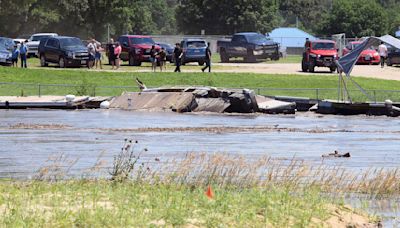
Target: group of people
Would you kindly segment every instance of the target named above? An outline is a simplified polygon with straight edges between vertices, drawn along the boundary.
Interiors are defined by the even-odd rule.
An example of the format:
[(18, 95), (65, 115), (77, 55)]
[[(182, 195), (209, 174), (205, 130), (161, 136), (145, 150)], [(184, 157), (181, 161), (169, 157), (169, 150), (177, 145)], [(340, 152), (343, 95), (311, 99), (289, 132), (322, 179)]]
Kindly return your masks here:
[[(174, 59), (176, 66), (174, 72), (181, 72), (181, 71), (180, 67), (182, 63), (183, 51), (179, 43), (176, 43), (176, 45), (174, 51)], [(206, 65), (201, 69), (203, 73), (208, 67), (208, 71), (211, 72), (211, 57), (212, 55), (210, 47), (210, 43), (208, 43), (205, 52), (205, 61)]]
[(111, 37), (110, 42), (107, 47), (108, 49), (108, 55), (109, 61), (112, 66), (112, 70), (118, 70), (120, 67), (121, 60), (120, 56), (122, 52), (122, 48), (119, 42), (114, 42), (114, 41)]
[(27, 52), (28, 52), (25, 42), (21, 42), (20, 46), (18, 48), (18, 45), (14, 45), (14, 47), (12, 51), (12, 58), (11, 56), (12, 62), (12, 66), (14, 67), (18, 67), (18, 59), (22, 60), (21, 61), (21, 68), (27, 68)]
[[(167, 54), (166, 50), (162, 46), (161, 50), (157, 50), (155, 45), (152, 45), (150, 52), (150, 56), (149, 60), (151, 64), (152, 71), (155, 72), (158, 65), (161, 72), (166, 70)], [(111, 38), (109, 43), (107, 47), (109, 61), (112, 66), (112, 70), (116, 70), (120, 68), (121, 60), (120, 56), (122, 51), (122, 48), (119, 42), (116, 42)], [(91, 57), (88, 66), (89, 68), (93, 68), (93, 60), (97, 70), (97, 62), (99, 62), (100, 68), (102, 70), (101, 57), (101, 52), (103, 50), (99, 41), (92, 39), (88, 46), (88, 51)], [(177, 43), (173, 53), (173, 59), (175, 63), (176, 67), (174, 72), (181, 72), (180, 67), (182, 63), (183, 51), (179, 43)], [(206, 66), (202, 68), (203, 73), (208, 67), (208, 71), (211, 72), (211, 57), (210, 42), (206, 49), (206, 53), (205, 60)]]
[(89, 57), (88, 63), (87, 65), (89, 69), (93, 69), (95, 66), (96, 70), (98, 67), (103, 70), (102, 65), (102, 56), (101, 52), (105, 50), (101, 47), (101, 43), (94, 39), (90, 39), (88, 42), (87, 49), (88, 49)]

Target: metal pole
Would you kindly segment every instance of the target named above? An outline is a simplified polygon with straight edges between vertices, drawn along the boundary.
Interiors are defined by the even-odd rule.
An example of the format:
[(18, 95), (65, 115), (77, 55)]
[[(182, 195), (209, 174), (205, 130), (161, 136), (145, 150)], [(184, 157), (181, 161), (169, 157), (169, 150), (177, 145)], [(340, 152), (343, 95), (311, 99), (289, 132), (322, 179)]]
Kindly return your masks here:
[(110, 40), (110, 24), (107, 24), (107, 42), (111, 41)]
[(38, 96), (41, 97), (41, 86), (42, 85), (38, 84)]
[(316, 100), (319, 100), (319, 88), (317, 88), (316, 91)]
[(339, 80), (338, 89), (338, 102), (339, 102), (341, 98), (340, 99), (341, 89), (341, 81), (342, 73), (340, 72), (338, 76), (339, 76), (338, 80), (339, 78), (338, 82)]

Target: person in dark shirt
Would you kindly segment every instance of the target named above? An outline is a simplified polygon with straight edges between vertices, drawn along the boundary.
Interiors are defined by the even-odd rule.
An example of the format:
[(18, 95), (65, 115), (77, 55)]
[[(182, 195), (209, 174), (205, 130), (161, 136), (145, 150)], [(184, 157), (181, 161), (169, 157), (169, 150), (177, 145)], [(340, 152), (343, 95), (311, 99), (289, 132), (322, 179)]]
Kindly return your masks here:
[(204, 72), (208, 67), (209, 72), (211, 72), (211, 56), (210, 43), (208, 43), (207, 46), (205, 53), (206, 54), (205, 59), (206, 66), (202, 68), (202, 72)]
[(152, 45), (152, 47), (150, 51), (150, 61), (152, 65), (152, 71), (154, 72), (156, 71), (157, 63), (157, 58), (156, 58), (158, 53), (157, 52), (156, 48), (155, 50), (155, 45)]
[(163, 69), (166, 70), (166, 55), (167, 55), (165, 50), (162, 46), (161, 50), (158, 55), (159, 57), (158, 59), (160, 67), (160, 71), (163, 71)]
[(20, 53), (21, 64), (21, 68), (27, 68), (27, 49), (25, 45), (25, 42), (22, 42), (20, 48), (19, 55)]
[(181, 48), (179, 43), (176, 43), (176, 46), (174, 50), (174, 58), (176, 66), (175, 70), (173, 71), (176, 72), (181, 72), (180, 68), (182, 56), (183, 56), (183, 52)]
[(112, 69), (114, 69), (115, 65), (115, 56), (114, 52), (115, 46), (114, 40), (111, 38), (107, 48), (108, 48), (108, 54), (109, 62), (112, 66)]

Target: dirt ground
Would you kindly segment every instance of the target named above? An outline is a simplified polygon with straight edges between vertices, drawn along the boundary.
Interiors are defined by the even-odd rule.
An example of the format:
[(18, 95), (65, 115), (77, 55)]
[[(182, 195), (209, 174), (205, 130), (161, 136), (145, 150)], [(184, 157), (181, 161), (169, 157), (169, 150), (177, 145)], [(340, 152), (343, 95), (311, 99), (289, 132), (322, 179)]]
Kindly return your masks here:
[[(252, 64), (246, 63), (215, 63), (213, 64), (219, 67), (213, 71), (216, 72), (247, 72), (258, 73), (281, 74), (300, 74), (298, 75), (312, 74), (308, 72), (302, 72), (300, 64), (294, 63), (256, 63)], [(366, 77), (383, 79), (394, 80), (400, 80), (400, 67), (389, 67), (385, 66), (384, 69), (377, 65), (356, 65), (353, 69), (351, 75), (354, 76)], [(314, 74), (323, 75), (333, 75), (330, 73), (328, 68), (322, 68), (316, 68), (316, 69)]]

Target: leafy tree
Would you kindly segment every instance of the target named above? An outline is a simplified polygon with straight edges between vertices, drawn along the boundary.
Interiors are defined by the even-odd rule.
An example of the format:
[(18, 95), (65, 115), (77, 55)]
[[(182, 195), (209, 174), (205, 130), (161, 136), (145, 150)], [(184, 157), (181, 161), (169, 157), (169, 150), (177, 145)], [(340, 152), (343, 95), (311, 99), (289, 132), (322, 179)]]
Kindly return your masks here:
[(271, 0), (223, 0), (219, 1), (209, 0), (182, 0), (180, 5), (177, 7), (176, 18), (178, 27), (181, 32), (188, 34), (199, 34), (202, 29), (205, 29), (207, 34), (229, 34), (241, 31), (258, 31), (264, 33), (269, 31), (273, 28), (277, 26), (278, 22), (277, 5)]
[(383, 7), (379, 3), (374, 0), (360, 0), (356, 1), (346, 0), (337, 0), (333, 2), (332, 10), (329, 13), (325, 15), (323, 23), (321, 23), (320, 32), (327, 35), (338, 33), (346, 33), (347, 37), (377, 36), (383, 35), (387, 33), (388, 18), (387, 13)]

